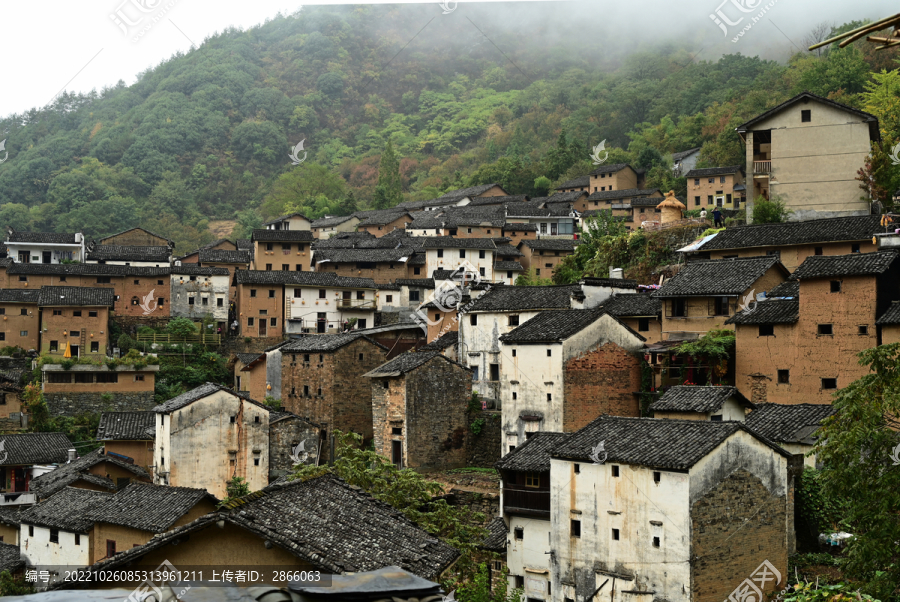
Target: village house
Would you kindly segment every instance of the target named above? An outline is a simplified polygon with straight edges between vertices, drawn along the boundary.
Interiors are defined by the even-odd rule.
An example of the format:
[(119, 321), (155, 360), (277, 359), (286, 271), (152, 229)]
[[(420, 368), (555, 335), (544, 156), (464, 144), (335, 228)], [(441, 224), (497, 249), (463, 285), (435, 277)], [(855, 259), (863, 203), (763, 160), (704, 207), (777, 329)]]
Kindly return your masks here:
[(532, 599), (551, 600), (550, 577), (551, 555), (546, 553), (551, 541), (550, 503), (551, 451), (567, 439), (569, 434), (545, 431), (537, 432), (495, 464), (495, 468), (500, 474), (501, 500), (501, 517), (508, 525), (508, 535), (504, 539), (509, 583), (509, 587), (527, 591)]
[[(416, 253), (417, 248), (403, 245), (389, 248), (316, 248), (315, 253), (315, 267), (317, 272), (326, 272), (345, 277), (371, 278), (375, 283), (389, 283), (398, 278), (413, 277), (417, 275), (409, 264)], [(414, 267), (421, 271), (425, 264)]]
[(143, 228), (136, 227), (124, 231), (101, 238), (96, 242), (100, 245), (125, 246), (150, 247), (167, 247), (174, 250), (174, 241), (158, 235)]
[(31, 490), (31, 483), (33, 479), (53, 469), (52, 465), (64, 463), (70, 458), (71, 443), (64, 433), (27, 433), (7, 434), (0, 436), (3, 446), (3, 456), (0, 460), (0, 506), (19, 506), (25, 504), (33, 504), (36, 500), (36, 496)]
[(182, 264), (187, 263), (191, 263), (195, 264), (199, 262), (199, 253), (203, 250), (221, 250), (232, 251), (239, 250), (236, 243), (227, 239), (217, 239), (217, 240), (202, 246), (192, 252), (179, 257), (175, 257), (173, 261), (180, 261)]
[[(794, 552), (794, 477), (803, 465), (791, 455), (738, 422), (722, 422), (601, 416), (551, 450), (550, 475), (550, 580), (554, 599), (584, 599), (598, 593), (616, 602), (634, 599), (634, 592), (654, 592), (653, 596), (675, 602), (726, 599), (738, 585), (753, 577), (764, 562), (786, 576), (788, 556)], [(761, 590), (770, 592), (775, 586), (770, 573)]]
[(837, 411), (833, 406), (818, 404), (802, 404), (786, 405), (771, 403), (766, 403), (757, 406), (747, 415), (745, 425), (756, 433), (781, 447), (792, 454), (802, 456), (805, 467), (817, 468), (816, 454), (807, 455), (812, 451), (817, 439), (815, 434), (825, 419), (833, 415)]
[(122, 245), (102, 245), (92, 241), (86, 245), (86, 252), (85, 263), (92, 263), (122, 265), (130, 265), (148, 267), (167, 267), (170, 263), (172, 250), (170, 246), (144, 246)]
[(745, 422), (747, 413), (756, 408), (735, 386), (717, 386), (675, 385), (666, 390), (658, 400), (651, 404), (648, 408), (655, 418), (689, 420), (730, 421)]
[[(661, 210), (659, 207), (661, 200), (660, 196), (635, 197), (630, 200), (630, 212), (629, 216), (635, 228), (643, 226), (644, 222), (661, 222)], [(630, 229), (627, 225), (625, 229)]]
[(264, 229), (283, 231), (289, 230), (294, 231), (302, 230), (309, 231), (311, 227), (312, 220), (299, 213), (293, 213), (278, 217), (263, 224)]
[(421, 247), (425, 256), (425, 273), (429, 274), (438, 269), (455, 270), (463, 266), (478, 272), (482, 280), (493, 281), (494, 252), (497, 246), (491, 238), (422, 237)]
[(269, 481), (271, 482), (290, 474), (304, 465), (318, 465), (325, 443), (319, 426), (311, 423), (290, 412), (271, 412), (269, 424)]
[(661, 300), (654, 297), (649, 293), (640, 293), (638, 294), (617, 294), (610, 297), (602, 304), (602, 308), (609, 314), (640, 334), (645, 340), (647, 344), (658, 342), (661, 338), (662, 325), (660, 316), (661, 312)]
[(803, 92), (737, 127), (736, 131), (746, 146), (747, 181), (747, 217), (751, 217), (755, 199), (779, 197), (792, 212), (790, 219), (798, 221), (828, 217), (869, 215), (870, 203), (860, 195), (857, 171), (863, 167), (872, 143), (880, 140), (878, 120), (874, 115), (808, 92)]
[(3, 326), (0, 332), (0, 346), (19, 347), (25, 350), (35, 350), (39, 348), (40, 330), (40, 314), (38, 307), (39, 289), (30, 290), (22, 289), (0, 289), (0, 316), (2, 316)]
[(565, 203), (579, 211), (583, 203), (590, 194), (585, 191), (561, 191), (557, 190), (550, 197), (536, 197), (531, 200), (544, 202), (546, 206)]
[(16, 369), (0, 371), (0, 430), (6, 432), (17, 431), (27, 426), (28, 414), (24, 412), (23, 391), (23, 382), (28, 371)]
[(600, 308), (576, 310), (544, 310), (501, 337), (500, 390), (503, 428), (502, 453), (510, 451), (522, 443), (532, 434), (539, 431), (573, 432), (583, 427), (600, 414), (640, 416), (640, 408), (637, 393), (640, 389), (643, 337)]
[(727, 320), (741, 307), (747, 307), (758, 295), (770, 290), (785, 280), (790, 275), (775, 256), (753, 258), (690, 262), (684, 265), (678, 273), (662, 285), (653, 295), (662, 301), (662, 339), (667, 340), (697, 338), (712, 329), (720, 328), (735, 329)]
[(153, 464), (155, 468), (154, 480), (156, 484), (203, 488), (220, 499), (227, 496), (227, 485), (234, 476), (243, 478), (252, 491), (260, 489), (268, 483), (268, 423), (270, 409), (261, 403), (239, 395), (219, 385), (207, 383), (167, 401), (153, 409), (156, 414), (156, 433)]
[[(22, 556), (30, 566), (67, 566), (73, 569), (87, 566), (150, 541), (154, 536), (191, 522), (213, 511), (218, 500), (204, 490), (178, 487), (164, 487), (141, 483), (133, 483), (116, 493), (102, 492), (68, 487), (20, 514), (21, 526), (20, 536)], [(54, 574), (51, 582), (65, 578), (65, 574)]]
[(20, 508), (16, 506), (0, 506), (0, 543), (4, 547), (0, 549), (0, 564), (6, 561), (5, 557), (8, 551), (8, 547), (15, 547), (15, 558), (19, 558), (20, 554), (18, 544), (20, 529), (20, 525), (19, 516)]
[(889, 308), (880, 316), (876, 322), (876, 326), (881, 344), (890, 344), (900, 342), (900, 300), (894, 300)]
[(294, 229), (257, 229), (252, 232), (251, 239), (253, 246), (253, 250), (251, 254), (251, 270), (278, 271), (311, 271), (312, 260), (311, 244), (314, 239), (311, 231)]
[(40, 349), (41, 354), (57, 355), (61, 357), (79, 357), (83, 356), (106, 357), (109, 346), (109, 323), (110, 311), (114, 306), (114, 290), (110, 288), (93, 288), (70, 286), (43, 286), (40, 290), (38, 304), (40, 311), (41, 334)]
[(436, 351), (404, 353), (363, 375), (371, 379), (374, 450), (400, 468), (408, 468), (420, 471), (442, 470), (466, 466), (466, 444), (469, 429), (468, 406), (471, 398), (472, 376), (469, 369)]
[[(258, 492), (227, 504), (223, 510), (203, 516), (135, 548), (127, 550), (93, 565), (91, 570), (111, 570), (137, 564), (154, 568), (160, 565), (255, 568), (270, 575), (266, 582), (284, 586), (287, 580), (277, 578), (278, 570), (289, 574), (304, 570), (320, 571), (323, 577), (349, 572), (370, 571), (389, 566), (399, 566), (424, 579), (438, 580), (459, 556), (459, 552), (422, 529), (394, 509), (332, 475), (328, 474), (307, 480), (273, 484)], [(113, 581), (102, 587), (118, 586)]]
[(627, 164), (622, 163), (618, 164), (602, 165), (589, 174), (590, 178), (590, 193), (614, 190), (635, 189), (643, 188), (644, 180), (643, 170), (636, 170)]
[(501, 230), (501, 235), (505, 238), (509, 239), (509, 244), (515, 247), (524, 240), (533, 240), (537, 238), (537, 224), (505, 222)]
[(679, 177), (695, 168), (700, 155), (701, 147), (697, 147), (684, 151), (672, 153), (673, 169), (673, 176)]
[(744, 196), (744, 168), (740, 166), (731, 166), (729, 167), (720, 167), (693, 169), (686, 173), (688, 209), (697, 209), (715, 207), (738, 210), (742, 206), (741, 202)]
[(265, 399), (267, 391), (266, 353), (236, 353), (228, 363), (233, 364), (234, 384), (234, 390), (245, 394), (252, 399)]
[(103, 443), (106, 454), (111, 457), (122, 457), (131, 459), (135, 465), (139, 466), (150, 472), (153, 465), (153, 458), (156, 422), (156, 416), (154, 412), (146, 411), (134, 411), (130, 412), (101, 412), (96, 438)]
[(771, 297), (789, 297), (762, 301), (753, 311), (745, 310), (729, 321), (729, 326), (736, 328), (735, 385), (754, 403), (800, 404), (805, 403), (830, 404), (834, 393), (869, 372), (869, 367), (858, 365), (857, 352), (879, 345), (877, 321), (900, 296), (900, 265), (896, 251), (883, 251), (874, 253), (807, 257), (791, 276), (791, 281), (799, 281), (799, 286), (773, 291)]
[(289, 276), (284, 283), (286, 334), (331, 333), (353, 328), (362, 329), (375, 324), (377, 286), (372, 278), (348, 277), (323, 272), (295, 274)]
[(366, 212), (367, 215), (357, 214), (361, 221), (357, 224), (357, 230), (371, 234), (376, 237), (381, 237), (398, 229), (403, 230), (413, 219), (411, 214), (403, 210), (397, 211), (398, 207), (390, 210)]
[(363, 436), (367, 443), (373, 436), (371, 383), (363, 375), (383, 364), (387, 359), (388, 348), (368, 337), (354, 333), (302, 337), (280, 347), (282, 361), (281, 398), (284, 409), (322, 427), (323, 436), (337, 430), (354, 432)]
[[(498, 195), (494, 196), (481, 196), (471, 199), (469, 203), (464, 206), (461, 211), (472, 208), (487, 208), (498, 209), (503, 207), (509, 203), (527, 202), (532, 199), (527, 195)], [(454, 208), (444, 208), (444, 212), (449, 212), (454, 210)]]
[[(580, 212), (592, 210), (611, 210), (615, 216), (631, 216), (631, 208), (636, 205), (635, 200), (642, 199), (660, 199), (664, 196), (658, 188), (645, 189), (641, 188), (622, 189), (598, 191), (594, 192), (574, 205), (575, 209)], [(646, 201), (645, 207), (651, 206), (651, 201)], [(659, 202), (658, 200), (653, 205)]]
[(61, 356), (58, 364), (44, 363), (41, 367), (41, 389), (46, 403), (52, 415), (74, 417), (88, 413), (98, 413), (105, 410), (132, 411), (147, 411), (154, 407), (155, 376), (160, 368), (158, 364), (144, 364), (140, 359), (136, 363), (113, 365), (99, 362), (105, 361), (105, 355), (95, 356), (97, 363), (80, 363), (68, 367), (61, 362), (68, 361)]
[(517, 248), (523, 255), (518, 261), (526, 271), (533, 269), (536, 277), (550, 278), (555, 270), (566, 257), (574, 253), (579, 241), (568, 239), (541, 239), (539, 240), (524, 240), (518, 244)]
[(878, 247), (873, 241), (873, 236), (881, 230), (879, 226), (880, 215), (857, 217), (841, 217), (775, 224), (762, 224), (730, 227), (705, 240), (703, 244), (686, 252), (689, 261), (695, 256), (702, 259), (725, 259), (769, 255), (777, 256), (783, 265), (790, 271), (795, 270), (807, 257), (821, 255), (843, 255), (853, 253), (867, 253), (877, 251)]
[(52, 264), (58, 264), (64, 261), (83, 261), (85, 257), (85, 243), (83, 233), (53, 233), (19, 232), (9, 228), (7, 237), (4, 243), (8, 256), (16, 263), (29, 264), (33, 263)]
[(172, 318), (183, 317), (198, 322), (207, 317), (214, 319), (222, 333), (228, 325), (231, 277), (228, 269), (220, 267), (202, 267), (195, 264), (174, 265), (171, 269), (170, 289), (169, 293), (170, 303), (169, 313)]
[[(206, 249), (202, 249), (197, 254), (197, 261), (203, 268), (216, 268), (228, 270), (229, 283), (236, 270), (249, 270), (252, 259), (252, 252), (248, 250)], [(175, 270), (180, 269), (178, 262), (175, 262)], [(182, 266), (188, 262), (181, 262)]]
[(506, 206), (506, 223), (521, 223), (532, 224), (537, 227), (537, 238), (552, 238), (557, 237), (570, 239), (574, 237), (579, 216), (578, 212), (565, 203), (557, 204), (555, 203), (545, 207), (543, 202), (531, 201), (527, 203), (514, 203)]
[(508, 193), (497, 183), (481, 185), (448, 191), (439, 197), (424, 201), (409, 201), (398, 204), (395, 208), (410, 211), (433, 211), (448, 207), (465, 206), (477, 199), (485, 197), (509, 197)]
[(555, 193), (578, 192), (590, 192), (590, 184), (591, 176), (587, 175), (563, 182), (555, 188)]
[(432, 338), (428, 344), (421, 347), (417, 350), (421, 352), (438, 351), (450, 359), (455, 361), (459, 361), (458, 346), (458, 330), (450, 330), (436, 338)]
[(233, 277), (233, 286), (235, 290), (235, 312), (239, 327), (239, 334), (244, 337), (257, 338), (282, 338), (285, 328), (284, 322), (285, 312), (285, 283), (293, 272), (280, 271), (237, 270)]
[(66, 462), (35, 478), (31, 483), (32, 490), (36, 495), (38, 501), (46, 499), (68, 487), (80, 488), (95, 491), (105, 491), (114, 492), (125, 487), (132, 482), (151, 483), (152, 477), (142, 466), (129, 462), (128, 458), (116, 456), (101, 449), (96, 449), (77, 459), (71, 458)]
[(327, 217), (315, 220), (311, 223), (311, 229), (315, 239), (327, 239), (339, 232), (355, 232), (360, 221), (358, 217), (351, 215), (347, 216), (335, 216)]

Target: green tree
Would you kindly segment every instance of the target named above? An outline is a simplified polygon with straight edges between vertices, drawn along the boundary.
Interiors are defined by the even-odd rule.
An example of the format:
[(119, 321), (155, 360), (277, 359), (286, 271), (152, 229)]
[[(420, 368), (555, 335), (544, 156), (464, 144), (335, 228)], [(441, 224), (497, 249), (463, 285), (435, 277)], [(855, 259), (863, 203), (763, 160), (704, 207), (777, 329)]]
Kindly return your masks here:
[(178, 317), (169, 321), (166, 327), (166, 331), (174, 339), (184, 339), (196, 335), (198, 332), (197, 325), (190, 319), (182, 317)]
[(754, 203), (752, 214), (752, 224), (785, 223), (793, 211), (787, 209), (783, 201), (774, 194), (771, 199), (766, 199), (758, 196)]
[(220, 502), (219, 506), (222, 507), (230, 502), (250, 494), (251, 490), (243, 477), (233, 476), (227, 484), (226, 487), (226, 497)]
[(819, 479), (824, 495), (847, 502), (842, 511), (842, 522), (854, 536), (847, 545), (844, 575), (867, 582), (864, 591), (880, 599), (888, 599), (900, 586), (900, 571), (896, 570), (896, 542), (900, 540), (900, 472), (891, 459), (900, 444), (900, 342), (865, 350), (857, 354), (860, 366), (868, 366), (869, 372), (835, 394), (832, 403), (837, 413), (824, 422), (817, 434), (816, 455), (824, 465)]
[(354, 194), (352, 190), (350, 190), (341, 202), (340, 207), (340, 211), (341, 215), (351, 215), (358, 211), (358, 207), (356, 199)]
[(550, 278), (545, 278), (537, 276), (534, 268), (531, 268), (518, 276), (514, 284), (516, 286), (549, 286), (554, 284), (554, 281)]
[(377, 209), (383, 209), (395, 206), (402, 201), (402, 188), (399, 167), (399, 160), (393, 149), (390, 139), (388, 139), (381, 156), (378, 173), (378, 182), (376, 186), (373, 206)]
[(547, 196), (552, 185), (552, 181), (545, 176), (541, 176), (535, 179), (534, 186), (535, 194), (542, 197)]
[(305, 162), (300, 165), (292, 168), (278, 177), (271, 190), (266, 196), (261, 205), (261, 214), (267, 218), (273, 218), (287, 213), (300, 207), (312, 207), (320, 196), (329, 199), (342, 199), (346, 194), (346, 183), (340, 176), (321, 165), (309, 162)]

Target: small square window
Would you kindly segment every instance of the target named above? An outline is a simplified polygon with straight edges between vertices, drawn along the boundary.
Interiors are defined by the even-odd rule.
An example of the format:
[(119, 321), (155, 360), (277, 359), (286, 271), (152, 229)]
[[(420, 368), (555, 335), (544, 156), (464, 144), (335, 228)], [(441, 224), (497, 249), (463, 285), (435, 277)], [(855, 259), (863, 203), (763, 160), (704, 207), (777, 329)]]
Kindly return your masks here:
[(139, 283), (139, 280), (135, 280), (132, 282), (136, 285), (140, 284)]
[(516, 540), (520, 540), (520, 541), (524, 540), (524, 528), (522, 527), (516, 527), (514, 530), (514, 536)]
[(479, 258), (481, 259), (485, 259), (486, 257), (486, 253), (484, 250), (480, 250), (479, 253)]
[(851, 245), (851, 253), (860, 253), (860, 245), (859, 243), (855, 243)]
[(770, 325), (759, 325), (759, 337), (766, 336), (774, 336), (774, 325), (768, 324)]
[(660, 539), (658, 536), (654, 536), (652, 540), (652, 543), (653, 547), (659, 548), (660, 546)]
[(661, 472), (657, 471), (653, 471), (653, 477), (654, 483), (659, 484), (661, 480)]
[(260, 458), (254, 458), (254, 464), (255, 466), (259, 466), (260, 464)]
[(832, 390), (837, 389), (837, 378), (821, 378), (821, 386), (823, 390)]
[(801, 110), (801, 122), (811, 122), (811, 110), (807, 109), (803, 109), (805, 110)]
[(547, 402), (552, 402), (552, 395), (551, 393), (547, 393), (546, 395), (547, 399)]
[(195, 305), (195, 298), (192, 296), (188, 298), (188, 304), (191, 305)]
[(88, 317), (98, 317), (98, 312), (96, 311), (89, 311)]
[(255, 324), (254, 319), (253, 317), (248, 317), (248, 326), (252, 327)]
[(256, 297), (257, 295), (257, 290), (255, 289), (251, 289), (250, 292), (250, 297)]
[(570, 521), (571, 527), (571, 537), (576, 538), (581, 538), (581, 524), (580, 520), (574, 520), (574, 519)]
[(868, 325), (859, 325), (858, 328), (858, 334), (861, 335), (868, 335)]
[(837, 293), (841, 292), (841, 281), (835, 281), (830, 281), (830, 292), (833, 293)]
[(508, 325), (511, 326), (518, 326), (519, 324), (519, 315), (510, 315), (508, 318)]
[(790, 370), (777, 370), (777, 384), (790, 384)]
[(157, 283), (159, 285), (163, 285), (163, 280), (158, 280)]
[(52, 315), (55, 316), (61, 316), (62, 314), (62, 310), (55, 309), (53, 310), (52, 311)]
[(234, 424), (235, 422), (236, 424), (236, 416), (232, 415), (231, 417), (230, 415), (230, 423)]
[(833, 324), (818, 324), (817, 333), (819, 335), (833, 335)]
[(274, 289), (270, 289), (268, 292), (268, 297), (271, 298), (275, 298), (275, 291)]
[(575, 463), (574, 466), (574, 473), (576, 474), (580, 474), (580, 465), (579, 463)]
[(620, 538), (620, 533), (619, 529), (612, 529), (612, 539), (615, 540), (619, 540)]
[(823, 247), (815, 247), (814, 250), (814, 255), (819, 256), (823, 255)]
[[(28, 315), (28, 311), (27, 308), (23, 308), (21, 309), (20, 310), (20, 315), (26, 316)], [(60, 314), (61, 316), (61, 313)]]
[(649, 331), (649, 318), (638, 318), (638, 332), (645, 332)]
[(551, 357), (552, 355), (552, 351), (551, 349), (547, 349), (546, 352), (547, 357)]
[(611, 468), (611, 476), (614, 477), (619, 477), (620, 475), (619, 466), (617, 465), (612, 465)]
[(273, 327), (277, 327), (277, 318), (273, 318), (275, 317), (271, 318), (270, 319), (270, 326)]

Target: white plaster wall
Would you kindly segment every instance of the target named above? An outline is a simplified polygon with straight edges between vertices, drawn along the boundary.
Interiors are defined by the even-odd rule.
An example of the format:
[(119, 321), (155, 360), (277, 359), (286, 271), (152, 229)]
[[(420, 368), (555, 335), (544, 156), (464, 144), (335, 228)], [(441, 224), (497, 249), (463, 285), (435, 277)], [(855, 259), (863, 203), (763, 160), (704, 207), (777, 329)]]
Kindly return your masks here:
[(722, 414), (722, 421), (737, 421), (744, 422), (746, 417), (745, 409), (733, 396), (725, 401), (720, 411), (713, 414)]
[(266, 352), (266, 381), (271, 386), (271, 390), (267, 393), (275, 399), (281, 399), (282, 365), (282, 354), (280, 348)]
[(167, 455), (172, 448), (170, 438), (171, 416), (167, 414), (156, 413), (156, 435), (154, 443), (154, 456), (153, 463), (155, 467), (153, 474), (155, 484), (169, 484), (166, 475), (159, 474), (169, 471), (171, 456)]
[[(481, 312), (463, 315), (459, 322), (460, 341), (465, 344), (459, 347), (463, 355), (460, 363), (470, 367), (479, 366), (479, 379), (473, 381), (473, 390), (484, 396), (500, 398), (500, 382), (491, 384), (489, 380), (489, 364), (500, 363), (501, 381), (503, 380), (503, 364), (506, 359), (501, 352), (499, 337), (518, 327), (508, 325), (509, 315), (515, 314), (519, 315), (519, 326), (539, 313), (534, 311), (526, 312)], [(478, 325), (471, 326), (470, 315), (477, 315)]]
[(71, 569), (90, 566), (89, 534), (80, 534), (80, 545), (75, 545), (75, 533), (59, 530), (58, 535), (59, 543), (50, 543), (50, 529), (35, 525), (33, 538), (29, 536), (29, 526), (23, 522), (20, 528), (20, 550), (21, 556), (29, 566), (40, 567), (60, 567), (66, 565)]
[[(360, 319), (365, 319), (367, 327), (374, 326), (375, 307), (361, 308), (340, 308), (341, 302), (344, 290), (351, 290), (351, 303), (371, 302), (376, 301), (376, 289), (349, 289), (330, 287), (294, 286), (286, 286), (285, 321), (288, 333), (301, 333), (301, 323), (287, 321), (294, 319), (303, 319), (304, 326), (315, 328), (318, 312), (325, 312), (327, 321), (332, 328), (335, 323), (355, 318)], [(357, 290), (363, 293), (364, 299), (357, 300)], [(319, 290), (325, 290), (325, 298), (321, 300)], [(299, 291), (299, 297), (295, 296), (295, 291)]]
[[(521, 446), (526, 440), (526, 424), (542, 431), (563, 432), (563, 344), (546, 345), (542, 344), (526, 345), (503, 344), (501, 368), (502, 429), (506, 436), (502, 442), (501, 455), (505, 454), (511, 445)], [(524, 413), (543, 416), (543, 420), (536, 425), (522, 421), (519, 417)], [(551, 394), (551, 401), (547, 402), (547, 394)], [(514, 434), (516, 443), (511, 442)], [(549, 349), (552, 356), (546, 356)]]
[(614, 294), (636, 294), (637, 290), (633, 288), (615, 288), (607, 286), (592, 286), (583, 284), (581, 288), (586, 298), (582, 304), (573, 304), (573, 308), (578, 309), (591, 309), (600, 305), (608, 299)]
[[(190, 280), (191, 275), (181, 274), (173, 272), (171, 276), (170, 307), (170, 313), (172, 317), (187, 317), (200, 320), (204, 315), (209, 314), (217, 321), (227, 321), (230, 297), (230, 279), (228, 275), (216, 275), (210, 276), (196, 275), (195, 282)], [(189, 297), (194, 297), (194, 305), (189, 305)], [(224, 300), (220, 308), (217, 304), (218, 299)], [(203, 298), (207, 298), (207, 305), (203, 305)]]
[[(14, 262), (19, 263), (19, 251), (30, 251), (30, 263), (43, 263), (43, 251), (58, 252), (72, 252), (72, 259), (80, 261), (84, 259), (85, 254), (83, 240), (80, 244), (76, 244), (66, 245), (62, 244), (20, 243), (7, 243), (7, 256), (13, 259)], [(51, 263), (56, 264), (60, 263), (59, 257), (54, 254), (51, 258)]]
[[(550, 574), (550, 540), (551, 522), (547, 520), (512, 515), (508, 517), (509, 523), (509, 529), (507, 551), (507, 563), (509, 570), (510, 592), (515, 586), (514, 576), (524, 576), (526, 581), (526, 590), (528, 597), (548, 600), (552, 597), (546, 593)], [(523, 539), (518, 541), (515, 537), (515, 528), (523, 528)]]
[(482, 260), (478, 249), (463, 249), (466, 253), (465, 258), (460, 258), (458, 252), (462, 249), (448, 248), (443, 250), (443, 258), (437, 256), (438, 249), (427, 249), (425, 253), (426, 258), (425, 275), (431, 275), (435, 269), (454, 270), (467, 262), (476, 269), (485, 268), (485, 275), (481, 277), (482, 281), (494, 282), (493, 264), (494, 260), (494, 250), (485, 249), (485, 256)]

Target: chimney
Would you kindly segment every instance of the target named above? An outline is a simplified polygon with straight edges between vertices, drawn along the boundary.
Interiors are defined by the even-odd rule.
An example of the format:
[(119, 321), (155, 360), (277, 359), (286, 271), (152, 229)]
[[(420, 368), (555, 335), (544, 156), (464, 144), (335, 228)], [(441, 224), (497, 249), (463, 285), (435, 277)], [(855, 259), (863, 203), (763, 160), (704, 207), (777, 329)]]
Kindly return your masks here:
[(75, 462), (76, 458), (76, 450), (73, 448), (67, 450), (68, 458), (67, 463)]

